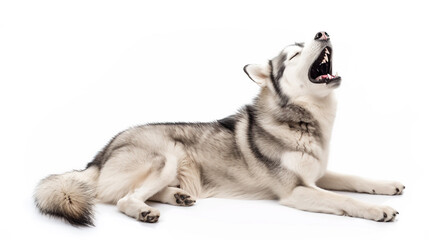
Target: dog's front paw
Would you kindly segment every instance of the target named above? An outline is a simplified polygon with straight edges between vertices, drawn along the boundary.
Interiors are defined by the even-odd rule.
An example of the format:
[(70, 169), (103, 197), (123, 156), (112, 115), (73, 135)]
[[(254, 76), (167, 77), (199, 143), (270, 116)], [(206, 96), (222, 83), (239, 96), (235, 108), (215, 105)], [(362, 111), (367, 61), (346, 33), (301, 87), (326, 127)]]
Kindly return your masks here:
[(396, 210), (388, 206), (373, 206), (375, 207), (370, 207), (366, 213), (364, 214), (364, 218), (380, 222), (390, 222), (394, 221), (395, 217), (399, 214)]
[(386, 182), (381, 182), (372, 188), (369, 192), (373, 194), (390, 195), (400, 195), (402, 194), (405, 187), (404, 185), (398, 182), (384, 181)]

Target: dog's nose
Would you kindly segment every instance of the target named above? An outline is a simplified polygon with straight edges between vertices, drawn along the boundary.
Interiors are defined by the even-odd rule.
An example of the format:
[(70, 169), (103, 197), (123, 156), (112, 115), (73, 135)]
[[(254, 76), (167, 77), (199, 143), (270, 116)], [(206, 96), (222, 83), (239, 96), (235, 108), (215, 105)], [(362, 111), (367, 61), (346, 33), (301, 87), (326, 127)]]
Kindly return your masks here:
[(318, 32), (315, 37), (314, 39), (316, 40), (323, 41), (328, 41), (330, 39), (328, 34), (326, 33), (328, 32), (321, 31), (323, 32)]

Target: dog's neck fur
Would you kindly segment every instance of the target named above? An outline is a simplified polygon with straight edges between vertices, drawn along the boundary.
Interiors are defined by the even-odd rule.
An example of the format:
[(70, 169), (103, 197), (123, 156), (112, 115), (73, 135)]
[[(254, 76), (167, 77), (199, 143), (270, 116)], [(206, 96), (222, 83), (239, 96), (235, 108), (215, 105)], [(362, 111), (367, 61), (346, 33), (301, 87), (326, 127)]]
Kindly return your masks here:
[(268, 123), (272, 126), (277, 126), (280, 130), (286, 126), (290, 129), (297, 127), (304, 127), (307, 129), (302, 129), (313, 135), (314, 137), (319, 138), (323, 149), (322, 151), (327, 153), (336, 111), (336, 102), (334, 92), (322, 98), (310, 96), (288, 97), (288, 103), (284, 106), (281, 105), (276, 95), (268, 88), (262, 88), (258, 96), (255, 100), (253, 105), (260, 116), (258, 120)]
[(285, 113), (289, 112), (291, 106), (294, 105), (300, 106), (309, 113), (299, 112), (299, 116), (295, 116), (294, 120), (298, 120), (296, 117), (299, 117), (301, 121), (307, 122), (310, 121), (308, 113), (313, 114), (313, 119), (331, 122), (332, 126), (335, 117), (336, 109), (336, 101), (335, 96), (333, 92), (328, 95), (324, 97), (308, 96), (288, 97), (287, 105), (282, 106), (279, 99), (267, 88), (263, 88), (255, 99), (253, 104), (256, 109), (262, 114), (267, 114), (277, 118)]
[[(336, 114), (336, 108), (337, 104), (335, 96), (336, 94), (332, 93), (323, 98), (307, 96), (300, 97), (293, 99), (291, 99), (291, 103), (298, 105), (304, 108), (312, 114), (314, 119), (316, 119), (319, 124), (321, 130), (323, 134), (325, 144), (329, 144), (331, 136), (333, 126)], [(328, 147), (328, 145), (325, 146)]]

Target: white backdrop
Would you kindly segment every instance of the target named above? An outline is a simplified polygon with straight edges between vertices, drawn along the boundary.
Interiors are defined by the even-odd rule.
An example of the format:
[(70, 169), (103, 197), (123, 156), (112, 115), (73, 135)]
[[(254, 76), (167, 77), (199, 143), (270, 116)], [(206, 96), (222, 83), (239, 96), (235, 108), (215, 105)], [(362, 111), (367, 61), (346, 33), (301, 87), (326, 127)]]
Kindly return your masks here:
[[(381, 239), (403, 239), (408, 236), (418, 239), (428, 238), (427, 223), (428, 177), (427, 135), (428, 131), (428, 75), (429, 33), (426, 26), (429, 21), (424, 2), (363, 1), (160, 1), (0, 1), (0, 108), (1, 210), (0, 239), (16, 239), (23, 237), (37, 239), (99, 239), (113, 237), (140, 239), (259, 239), (263, 238), (292, 239)], [(241, 70), (245, 64), (262, 62), (274, 56), (286, 45), (311, 38), (322, 29), (330, 34), (334, 48), (334, 68), (343, 78), (342, 86), (337, 90), (339, 105), (333, 134), (329, 169), (379, 179), (391, 179), (403, 182), (407, 187), (403, 196), (391, 197), (343, 193), (370, 202), (389, 205), (401, 212), (395, 223), (378, 223), (365, 220), (304, 212), (282, 206), (273, 201), (253, 201), (218, 199), (199, 200), (195, 206), (190, 208), (153, 204), (161, 210), (161, 218), (158, 224), (140, 223), (119, 213), (114, 206), (96, 205), (96, 227), (79, 229), (41, 215), (35, 209), (32, 198), (33, 190), (39, 180), (49, 174), (84, 168), (100, 148), (117, 132), (134, 125), (150, 122), (179, 121), (211, 121), (233, 113), (257, 94), (258, 88)]]

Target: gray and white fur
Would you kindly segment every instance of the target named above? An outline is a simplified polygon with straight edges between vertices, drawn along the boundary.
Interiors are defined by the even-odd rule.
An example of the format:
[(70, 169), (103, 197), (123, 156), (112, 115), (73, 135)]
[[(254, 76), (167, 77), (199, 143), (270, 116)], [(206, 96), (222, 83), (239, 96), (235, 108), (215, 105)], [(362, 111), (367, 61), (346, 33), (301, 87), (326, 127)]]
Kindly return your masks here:
[(74, 171), (58, 175), (52, 175), (40, 181), (35, 191), (35, 203), (42, 213), (62, 218), (77, 226), (93, 225), (92, 206), (98, 202), (115, 204), (122, 213), (144, 222), (157, 222), (160, 215), (158, 210), (145, 204), (148, 200), (182, 206), (192, 206), (198, 198), (217, 197), (251, 199), (277, 199), (280, 204), (308, 211), (350, 216), (380, 221), (393, 221), (398, 213), (394, 208), (362, 202), (330, 191), (337, 190), (392, 195), (401, 194), (405, 186), (395, 181), (376, 181), (334, 173), (326, 170), (329, 152), (329, 145), (336, 109), (334, 91), (340, 84), (341, 78), (332, 74), (332, 47), (327, 33), (320, 32), (308, 42), (289, 45), (274, 58), (265, 63), (246, 65), (244, 69), (247, 75), (261, 87), (259, 94), (250, 105), (244, 106), (235, 114), (221, 120), (207, 123), (163, 123), (142, 125), (121, 132), (110, 141), (82, 171)]

